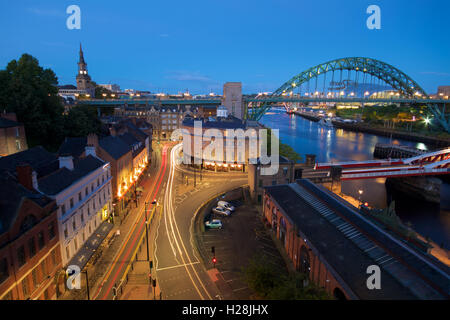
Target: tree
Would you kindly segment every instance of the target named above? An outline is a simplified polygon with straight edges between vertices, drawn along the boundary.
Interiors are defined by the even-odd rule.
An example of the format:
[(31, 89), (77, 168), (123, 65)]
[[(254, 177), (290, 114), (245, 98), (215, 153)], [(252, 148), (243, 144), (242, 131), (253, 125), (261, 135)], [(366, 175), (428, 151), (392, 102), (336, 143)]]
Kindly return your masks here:
[(50, 146), (51, 149), (57, 147), (63, 137), (63, 107), (57, 95), (58, 91), (57, 87), (58, 81), (54, 72), (50, 69), (45, 69), (40, 66), (37, 59), (28, 54), (23, 54), (19, 60), (13, 60), (9, 62), (5, 70), (0, 70), (0, 108), (4, 109), (8, 112), (15, 112), (19, 121), (24, 124), (26, 131), (29, 146), (40, 145)]
[(74, 137), (81, 137), (86, 136), (90, 133), (94, 133), (99, 134), (101, 131), (101, 123), (97, 115), (96, 109), (90, 106), (86, 105), (72, 107), (64, 119), (64, 132), (65, 136)]

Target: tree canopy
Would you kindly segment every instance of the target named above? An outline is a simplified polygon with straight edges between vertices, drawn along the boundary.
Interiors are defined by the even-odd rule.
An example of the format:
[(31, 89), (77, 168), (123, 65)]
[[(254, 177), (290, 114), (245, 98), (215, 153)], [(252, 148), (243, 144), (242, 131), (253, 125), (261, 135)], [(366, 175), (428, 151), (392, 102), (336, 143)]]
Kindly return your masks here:
[(65, 116), (63, 103), (58, 95), (58, 80), (54, 72), (50, 69), (41, 67), (37, 59), (28, 54), (23, 54), (19, 60), (12, 60), (4, 70), (0, 70), (0, 111), (15, 112), (18, 120), (24, 124), (29, 147), (41, 145), (51, 151), (55, 151), (66, 136), (84, 136), (91, 132), (99, 133), (101, 126), (100, 122), (95, 111), (87, 106), (73, 107)]

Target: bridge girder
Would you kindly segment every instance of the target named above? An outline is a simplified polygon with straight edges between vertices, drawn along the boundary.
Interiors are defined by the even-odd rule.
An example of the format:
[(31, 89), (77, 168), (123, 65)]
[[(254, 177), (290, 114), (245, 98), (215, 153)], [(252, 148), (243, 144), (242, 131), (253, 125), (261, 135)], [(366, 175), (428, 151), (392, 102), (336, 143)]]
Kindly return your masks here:
[[(347, 57), (333, 60), (317, 65), (302, 72), (293, 77), (272, 93), (272, 96), (279, 96), (285, 93), (291, 92), (300, 85), (331, 71), (338, 71), (345, 70), (362, 72), (375, 77), (383, 81), (404, 96), (412, 97), (418, 93), (424, 96), (428, 96), (424, 89), (416, 82), (402, 71), (384, 62), (375, 59), (364, 57)], [(251, 114), (247, 112), (247, 119), (259, 120), (270, 107), (270, 105), (266, 104), (252, 111)]]

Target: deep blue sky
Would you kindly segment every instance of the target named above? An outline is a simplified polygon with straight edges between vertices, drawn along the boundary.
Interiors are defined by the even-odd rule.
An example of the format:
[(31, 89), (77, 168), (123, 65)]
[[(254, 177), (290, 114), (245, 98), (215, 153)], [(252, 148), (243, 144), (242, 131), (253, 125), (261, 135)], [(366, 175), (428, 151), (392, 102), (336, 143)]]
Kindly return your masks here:
[[(129, 88), (156, 91), (177, 92), (187, 88), (193, 93), (222, 92), (222, 84), (227, 81), (242, 81), (245, 92), (273, 91), (295, 74), (320, 63), (345, 56), (368, 56), (390, 63), (409, 75), (430, 93), (436, 92), (438, 85), (450, 85), (450, 1), (444, 0), (238, 0), (145, 1), (55, 0), (44, 1), (27, 0), (0, 0), (0, 68), (4, 68), (10, 60), (19, 58), (22, 53), (29, 53), (39, 59), (42, 66), (53, 68), (62, 84), (75, 83), (79, 43), (82, 43), (89, 72), (96, 83), (118, 83), (122, 89)], [(66, 9), (71, 3), (81, 7), (81, 30), (67, 30), (66, 25)], [(366, 26), (366, 9), (372, 3), (381, 7), (381, 30), (369, 30)]]

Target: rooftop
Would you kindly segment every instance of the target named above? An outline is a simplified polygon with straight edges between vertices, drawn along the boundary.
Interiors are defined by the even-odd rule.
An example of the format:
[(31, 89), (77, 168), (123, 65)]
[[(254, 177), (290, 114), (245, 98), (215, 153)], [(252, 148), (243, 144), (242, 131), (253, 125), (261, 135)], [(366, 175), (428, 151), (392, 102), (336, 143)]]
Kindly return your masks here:
[(102, 149), (103, 149), (115, 159), (119, 159), (127, 153), (131, 151), (131, 147), (124, 141), (121, 138), (117, 136), (108, 136), (99, 140), (99, 144)]
[[(331, 266), (357, 297), (365, 299), (445, 299), (450, 291), (449, 268), (435, 261), (429, 261), (421, 255), (412, 251), (409, 247), (380, 230), (370, 222), (333, 197), (329, 192), (313, 184), (305, 179), (300, 179), (296, 183), (266, 187), (266, 191), (278, 205), (292, 223), (298, 227), (299, 231)], [(382, 290), (368, 290), (366, 285), (367, 275), (366, 270), (369, 265), (377, 265), (381, 267)]]
[(73, 170), (70, 170), (65, 167), (61, 168), (50, 174), (38, 180), (39, 190), (46, 194), (51, 195), (55, 195), (59, 193), (77, 181), (105, 164), (105, 162), (90, 155), (80, 159), (74, 159), (74, 166)]
[(42, 177), (55, 170), (59, 167), (58, 159), (56, 155), (47, 151), (42, 146), (39, 146), (20, 152), (4, 157), (0, 158), (0, 172), (5, 171), (9, 171), (12, 175), (16, 175), (16, 166), (25, 163), (29, 164), (38, 175), (38, 177)]

